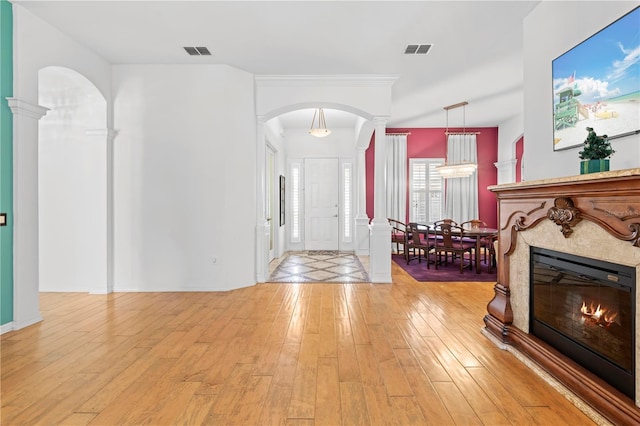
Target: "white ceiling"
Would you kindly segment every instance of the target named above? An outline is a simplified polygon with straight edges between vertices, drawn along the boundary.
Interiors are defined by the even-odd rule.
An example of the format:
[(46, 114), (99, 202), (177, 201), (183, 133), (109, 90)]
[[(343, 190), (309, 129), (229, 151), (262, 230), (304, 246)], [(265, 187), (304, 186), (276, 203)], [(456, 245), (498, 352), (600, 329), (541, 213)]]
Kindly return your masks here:
[[(304, 75), (393, 74), (399, 77), (393, 87), (392, 112), (387, 127), (445, 127), (445, 106), (467, 100), (465, 123), (467, 127), (496, 126), (520, 113), (523, 107), (522, 20), (540, 1), (212, 1), (55, 1), (12, 0), (115, 64), (134, 63), (226, 64), (259, 75)], [(280, 117), (284, 126), (309, 127), (312, 115), (292, 114)], [(428, 55), (403, 55), (406, 44), (434, 44)], [(327, 126), (350, 126), (352, 122), (335, 111), (327, 111)], [(207, 46), (213, 56), (188, 56), (182, 46)], [(462, 126), (462, 111), (458, 109), (449, 112), (449, 126)]]

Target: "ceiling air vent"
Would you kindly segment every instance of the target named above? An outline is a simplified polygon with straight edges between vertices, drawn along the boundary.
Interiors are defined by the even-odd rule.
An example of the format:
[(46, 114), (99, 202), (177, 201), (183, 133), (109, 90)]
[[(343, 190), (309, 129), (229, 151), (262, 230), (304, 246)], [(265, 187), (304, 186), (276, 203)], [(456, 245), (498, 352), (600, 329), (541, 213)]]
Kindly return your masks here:
[(193, 56), (208, 55), (212, 55), (207, 47), (184, 47), (185, 51), (190, 55)]
[(410, 55), (417, 54), (427, 54), (430, 50), (432, 46), (431, 44), (408, 44), (404, 50), (404, 54)]

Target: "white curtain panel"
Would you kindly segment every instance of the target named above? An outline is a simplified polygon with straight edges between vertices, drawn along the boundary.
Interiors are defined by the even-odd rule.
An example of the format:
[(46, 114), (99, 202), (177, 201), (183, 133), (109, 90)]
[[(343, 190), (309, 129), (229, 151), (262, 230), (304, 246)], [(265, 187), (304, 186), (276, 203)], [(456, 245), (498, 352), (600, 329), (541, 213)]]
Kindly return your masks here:
[(386, 135), (386, 141), (387, 145), (386, 150), (387, 157), (386, 162), (387, 177), (386, 182), (386, 194), (387, 198), (386, 203), (387, 213), (387, 217), (404, 222), (406, 221), (406, 194), (407, 172), (407, 135)]
[[(445, 217), (450, 218), (459, 223), (478, 218), (479, 213), (478, 204), (478, 189), (477, 170), (473, 174), (468, 177), (446, 179)], [(448, 135), (447, 148), (447, 163), (454, 163), (469, 162), (477, 164), (477, 150), (476, 135), (472, 134), (456, 135)]]

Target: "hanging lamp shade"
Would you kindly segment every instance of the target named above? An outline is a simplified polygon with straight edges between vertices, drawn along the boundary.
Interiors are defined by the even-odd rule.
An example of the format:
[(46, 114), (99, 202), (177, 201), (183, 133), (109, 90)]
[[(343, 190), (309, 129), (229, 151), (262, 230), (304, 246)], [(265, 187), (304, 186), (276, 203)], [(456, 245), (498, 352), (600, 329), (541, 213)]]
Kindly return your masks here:
[[(455, 178), (468, 177), (474, 173), (477, 169), (477, 164), (468, 161), (452, 162), (447, 161), (443, 165), (435, 167), (435, 170), (444, 178)], [(462, 134), (466, 134), (465, 106), (469, 103), (465, 101), (457, 104), (451, 105), (443, 108), (446, 110), (446, 129), (445, 134), (448, 138), (449, 134), (448, 125), (448, 118), (449, 110), (454, 108), (463, 107), (463, 130)]]
[(314, 114), (309, 132), (312, 136), (319, 137), (324, 137), (328, 136), (331, 132), (327, 127), (324, 113), (323, 108), (317, 108)]

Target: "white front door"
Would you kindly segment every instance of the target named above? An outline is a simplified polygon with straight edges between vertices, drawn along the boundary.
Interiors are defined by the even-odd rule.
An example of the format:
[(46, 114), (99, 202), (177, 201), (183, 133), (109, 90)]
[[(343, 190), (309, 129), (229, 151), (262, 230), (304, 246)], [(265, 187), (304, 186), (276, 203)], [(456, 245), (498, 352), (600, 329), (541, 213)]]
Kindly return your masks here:
[(338, 250), (339, 218), (339, 159), (305, 159), (305, 250)]

